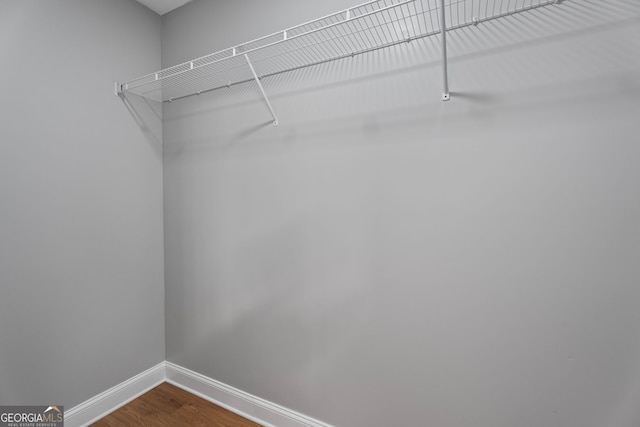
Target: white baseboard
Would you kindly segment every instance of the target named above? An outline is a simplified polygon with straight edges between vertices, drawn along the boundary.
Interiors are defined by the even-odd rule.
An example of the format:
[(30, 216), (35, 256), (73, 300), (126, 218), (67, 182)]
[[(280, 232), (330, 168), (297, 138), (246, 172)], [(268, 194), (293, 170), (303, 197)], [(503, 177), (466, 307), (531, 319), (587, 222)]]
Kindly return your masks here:
[(77, 406), (65, 411), (65, 427), (84, 427), (100, 419), (148, 391), (164, 382), (170, 383), (184, 390), (203, 398), (265, 427), (331, 427), (330, 425), (250, 394), (170, 362), (163, 362), (90, 399)]
[(252, 395), (170, 362), (166, 362), (166, 381), (191, 393), (199, 396), (239, 415), (266, 427), (331, 427), (330, 425)]
[(162, 362), (157, 365), (125, 381), (90, 399), (68, 410), (65, 410), (64, 419), (65, 427), (81, 427), (86, 426), (98, 420), (160, 384), (164, 382), (166, 377), (165, 370), (165, 362)]

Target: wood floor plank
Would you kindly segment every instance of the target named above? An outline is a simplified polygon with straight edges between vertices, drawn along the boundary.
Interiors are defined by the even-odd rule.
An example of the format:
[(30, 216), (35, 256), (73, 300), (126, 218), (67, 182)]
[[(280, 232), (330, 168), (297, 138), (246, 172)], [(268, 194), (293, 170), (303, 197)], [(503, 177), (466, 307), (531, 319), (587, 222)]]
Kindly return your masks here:
[(208, 401), (167, 383), (163, 383), (141, 396), (91, 425), (95, 427), (128, 427), (133, 426), (158, 427), (261, 427), (257, 424), (237, 415)]

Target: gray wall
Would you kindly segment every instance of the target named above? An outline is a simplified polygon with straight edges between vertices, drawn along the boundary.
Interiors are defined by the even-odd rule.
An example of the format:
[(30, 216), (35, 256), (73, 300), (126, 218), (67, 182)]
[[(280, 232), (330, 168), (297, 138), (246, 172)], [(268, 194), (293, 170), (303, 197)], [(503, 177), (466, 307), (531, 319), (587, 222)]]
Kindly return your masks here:
[[(436, 41), (429, 41), (264, 80), (281, 123), (274, 127), (254, 87), (238, 88), (171, 104), (164, 107), (167, 359), (249, 392), (338, 426), (428, 425), (433, 426), (626, 426), (640, 423), (640, 334), (640, 222), (638, 115), (640, 104), (640, 11), (632, 1), (616, 1), (605, 7), (575, 0), (557, 7), (450, 34), (452, 102), (441, 103)], [(163, 17), (163, 66), (169, 66), (351, 5), (349, 1), (301, 2), (295, 0), (226, 2), (196, 1)]]
[(6, 0), (0, 2), (0, 80), (2, 84), (0, 110), (0, 404), (64, 404), (68, 409), (164, 360), (162, 165), (160, 111), (134, 99), (127, 107), (113, 92), (113, 82), (155, 70), (160, 66), (160, 17), (130, 0), (102, 1), (68, 0), (50, 1)]
[[(281, 122), (276, 128), (254, 87), (235, 88), (164, 106), (167, 360), (332, 424), (343, 426), (630, 427), (640, 424), (640, 221), (640, 153), (638, 115), (640, 108), (640, 13), (637, 1), (621, 0), (606, 3), (569, 0), (559, 6), (450, 34), (452, 102), (441, 102), (437, 39), (263, 80)], [(248, 0), (235, 2), (196, 0), (162, 18), (162, 65), (169, 66), (351, 5), (351, 1)]]

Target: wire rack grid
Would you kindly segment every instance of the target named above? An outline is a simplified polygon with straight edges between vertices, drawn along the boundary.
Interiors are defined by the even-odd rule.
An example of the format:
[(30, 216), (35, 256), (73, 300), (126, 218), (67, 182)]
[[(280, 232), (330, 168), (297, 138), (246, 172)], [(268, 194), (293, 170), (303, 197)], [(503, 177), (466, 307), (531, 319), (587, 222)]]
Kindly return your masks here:
[(363, 4), (214, 53), (116, 85), (116, 92), (121, 95), (128, 92), (157, 101), (168, 102), (286, 72), (380, 49), (441, 33), (441, 19), (443, 10), (446, 31), (453, 30), (559, 2), (558, 0), (374, 0)]

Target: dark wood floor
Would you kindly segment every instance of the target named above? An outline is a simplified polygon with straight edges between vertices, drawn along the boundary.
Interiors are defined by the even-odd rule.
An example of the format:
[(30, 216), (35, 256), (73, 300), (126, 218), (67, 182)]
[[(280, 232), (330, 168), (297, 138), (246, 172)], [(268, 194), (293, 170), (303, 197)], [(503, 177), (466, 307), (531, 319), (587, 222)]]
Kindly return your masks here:
[(102, 419), (91, 426), (98, 427), (124, 427), (133, 426), (164, 427), (203, 427), (207, 426), (220, 427), (259, 427), (259, 424), (254, 423), (214, 404), (170, 384), (163, 383)]

